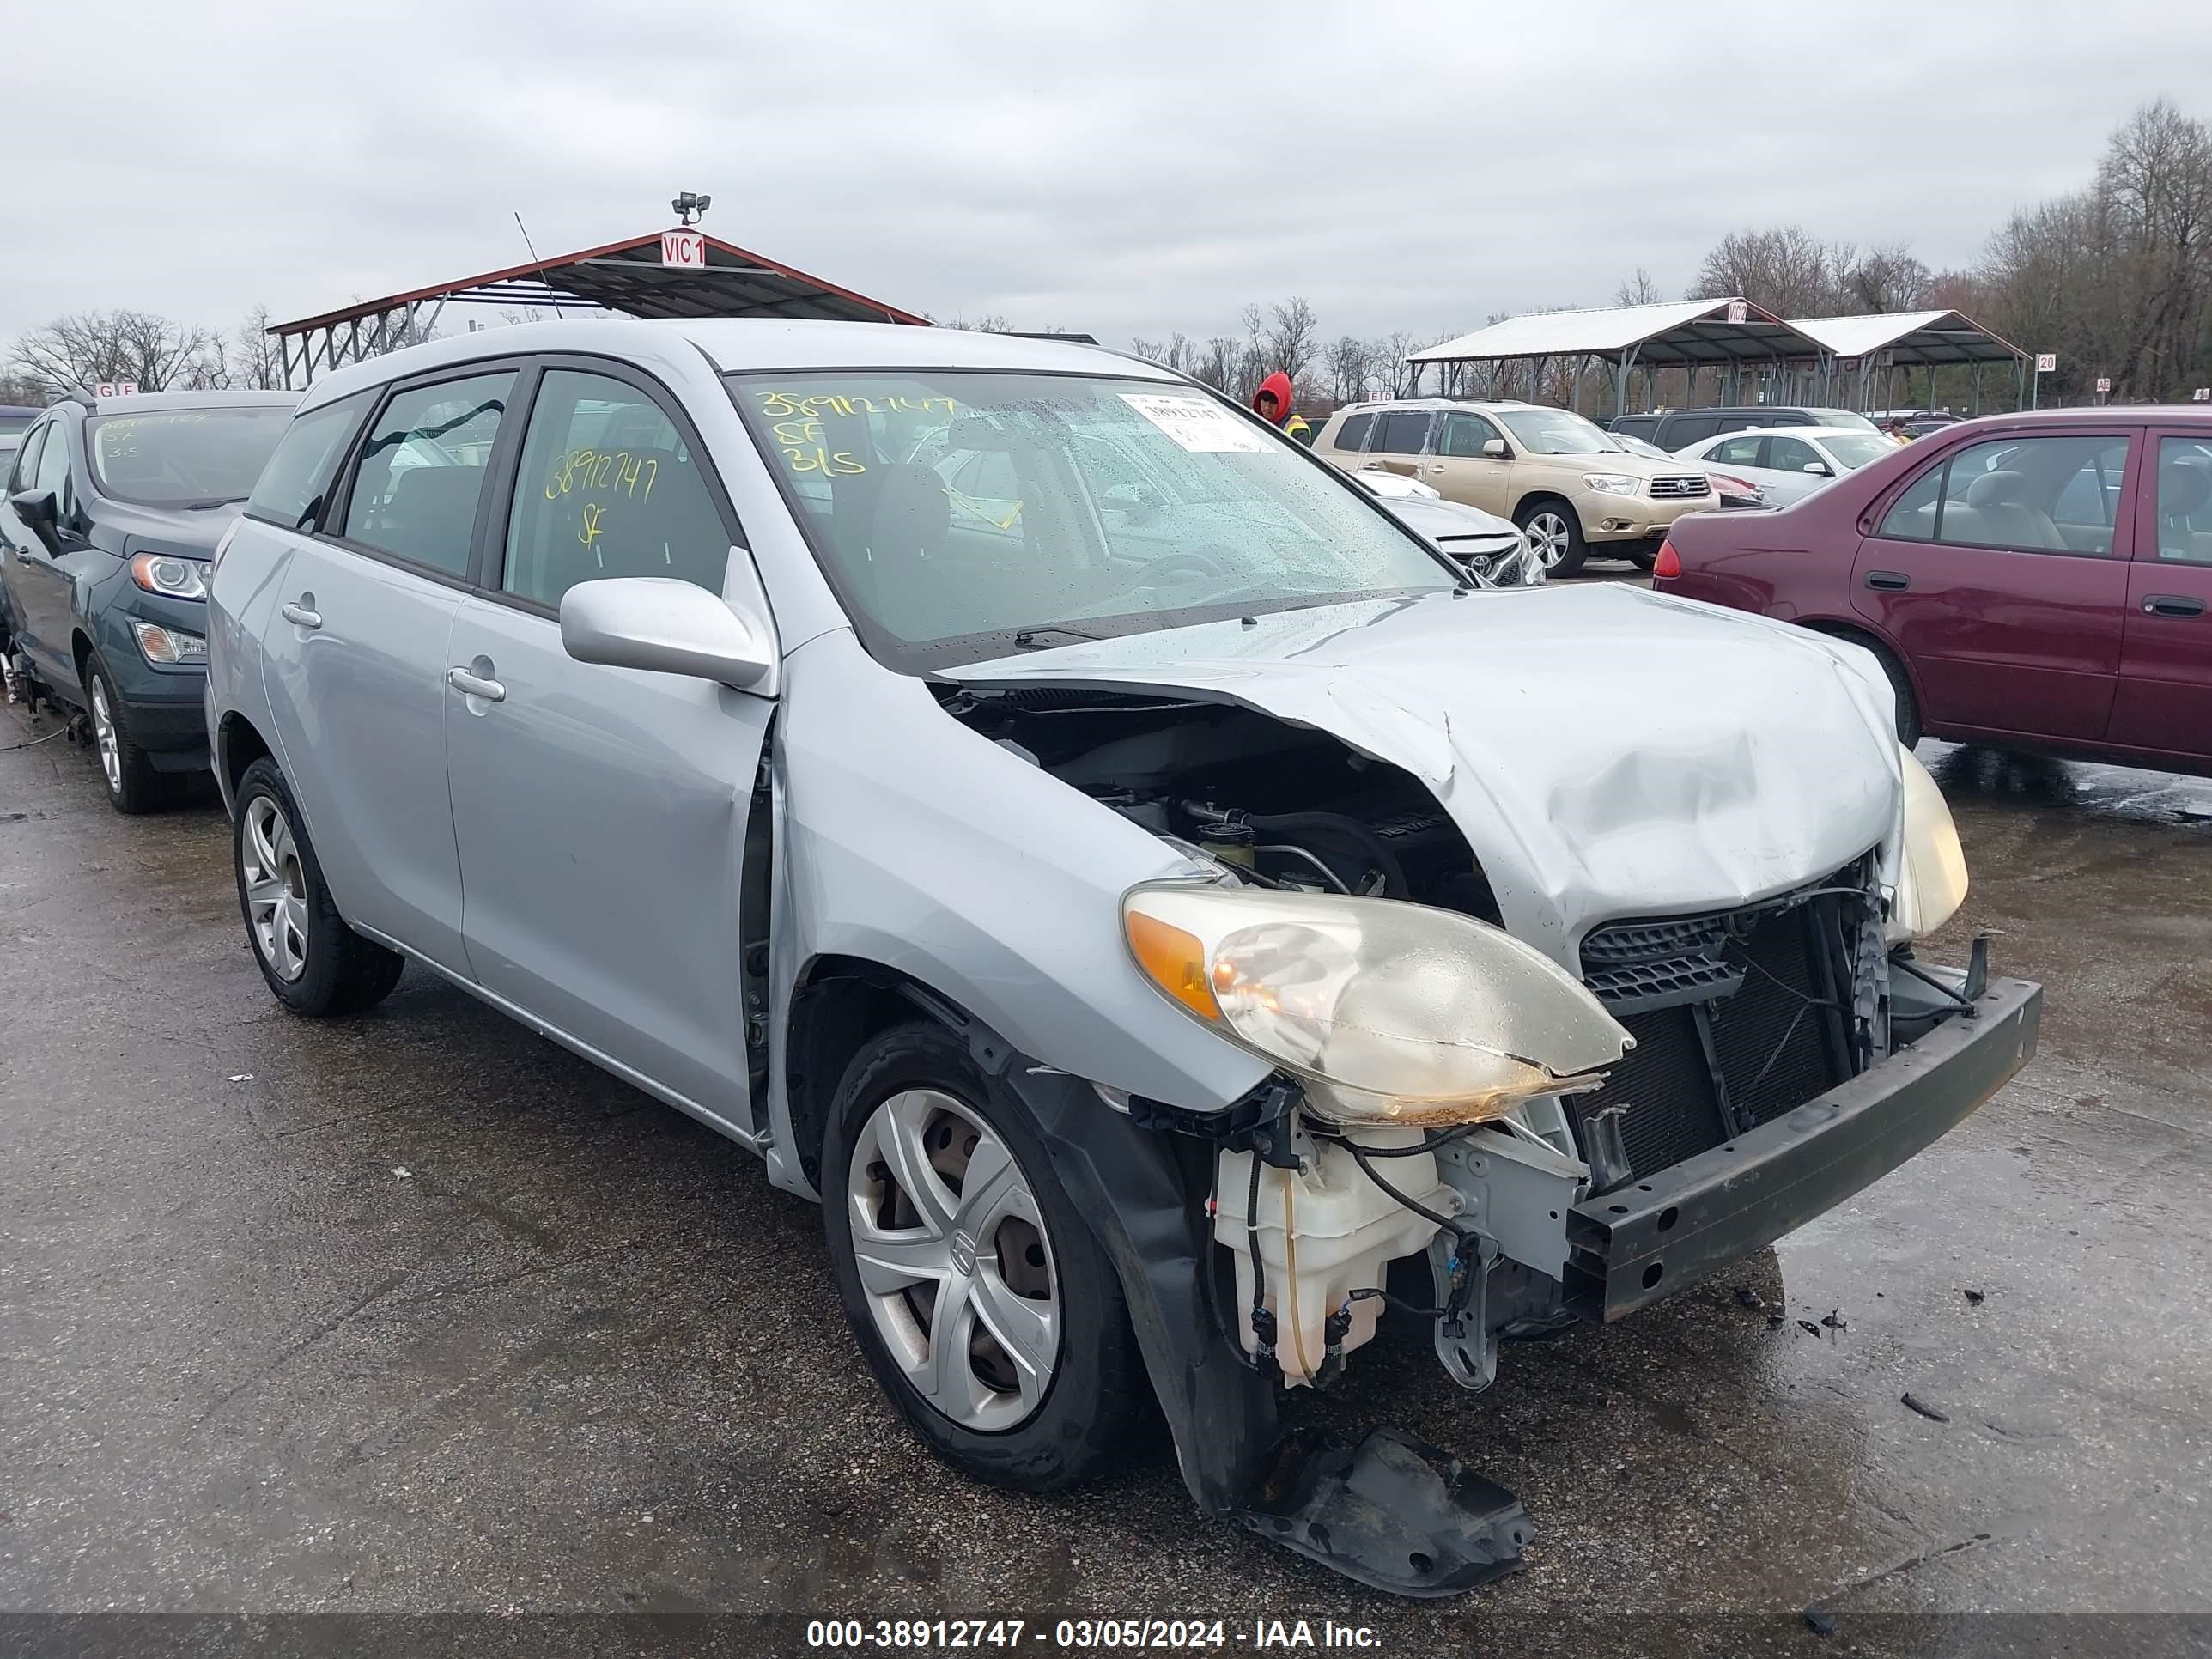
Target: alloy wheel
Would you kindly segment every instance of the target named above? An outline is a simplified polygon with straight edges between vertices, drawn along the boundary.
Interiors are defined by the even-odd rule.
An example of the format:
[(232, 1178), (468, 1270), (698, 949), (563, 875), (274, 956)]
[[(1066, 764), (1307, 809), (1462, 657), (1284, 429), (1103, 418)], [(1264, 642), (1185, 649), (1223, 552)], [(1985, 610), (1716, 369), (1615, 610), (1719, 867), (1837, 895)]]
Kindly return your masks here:
[(1061, 1325), (1056, 1262), (1037, 1201), (1012, 1151), (981, 1116), (947, 1092), (912, 1088), (878, 1104), (855, 1140), (848, 1166), (848, 1194), (854, 1251), (863, 1291), (885, 1347), (918, 1394), (939, 1413), (970, 1430), (997, 1433), (1018, 1427), (1042, 1405), (1058, 1364)]
[(123, 773), (119, 735), (108, 702), (106, 687), (103, 676), (94, 672), (91, 681), (91, 706), (92, 721), (102, 771), (111, 793), (120, 795), (123, 788)]
[(268, 794), (256, 794), (246, 804), (240, 855), (250, 926), (259, 953), (272, 971), (288, 982), (298, 979), (307, 964), (309, 915), (306, 878), (292, 828), (280, 805)]
[(1569, 546), (1570, 529), (1563, 516), (1557, 512), (1547, 510), (1532, 514), (1524, 529), (1540, 564), (1547, 571), (1556, 567)]

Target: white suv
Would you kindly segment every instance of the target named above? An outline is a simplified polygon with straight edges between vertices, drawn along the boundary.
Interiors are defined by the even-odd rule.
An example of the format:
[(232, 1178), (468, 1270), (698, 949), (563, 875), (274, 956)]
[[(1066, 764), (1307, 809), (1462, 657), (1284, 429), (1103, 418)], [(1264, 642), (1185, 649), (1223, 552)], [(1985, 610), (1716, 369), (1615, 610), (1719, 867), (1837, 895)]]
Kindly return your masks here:
[(1548, 573), (1571, 574), (1591, 556), (1624, 558), (1648, 571), (1668, 526), (1683, 513), (1717, 505), (1711, 483), (1703, 471), (1680, 462), (1655, 460), (1631, 452), (1589, 420), (1562, 410), (1517, 402), (1477, 404), (1430, 398), (1358, 404), (1336, 411), (1314, 441), (1315, 453), (1347, 470), (1378, 469), (1419, 477), (1451, 500), (1510, 519), (1522, 529)]

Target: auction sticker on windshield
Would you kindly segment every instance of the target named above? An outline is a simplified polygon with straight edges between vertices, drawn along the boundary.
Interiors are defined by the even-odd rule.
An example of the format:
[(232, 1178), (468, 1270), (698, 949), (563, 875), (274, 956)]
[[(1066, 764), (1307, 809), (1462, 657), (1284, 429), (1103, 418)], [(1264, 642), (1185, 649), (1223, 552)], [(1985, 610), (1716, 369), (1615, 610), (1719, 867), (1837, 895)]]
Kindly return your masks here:
[(1172, 439), (1181, 448), (1190, 453), (1266, 453), (1269, 447), (1267, 439), (1228, 411), (1204, 398), (1176, 395), (1121, 393), (1121, 400)]

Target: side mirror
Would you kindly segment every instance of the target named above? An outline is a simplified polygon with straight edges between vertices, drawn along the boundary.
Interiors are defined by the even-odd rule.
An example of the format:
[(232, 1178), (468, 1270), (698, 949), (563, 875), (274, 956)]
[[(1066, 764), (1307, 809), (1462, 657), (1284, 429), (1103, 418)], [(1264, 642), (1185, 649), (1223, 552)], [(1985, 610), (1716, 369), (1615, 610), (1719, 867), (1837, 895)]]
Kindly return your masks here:
[(1151, 493), (1139, 483), (1124, 483), (1109, 486), (1101, 495), (1101, 504), (1107, 508), (1122, 512), (1133, 522), (1142, 523), (1153, 516), (1155, 505)]
[(1504, 441), (1498, 437), (1483, 441), (1481, 454), (1487, 459), (1507, 459), (1508, 452)]
[(744, 691), (758, 688), (775, 665), (775, 647), (765, 617), (751, 616), (693, 583), (666, 578), (615, 578), (581, 582), (564, 592), (559, 611), (563, 647), (574, 660), (709, 679)]
[(58, 512), (56, 492), (51, 489), (19, 492), (9, 498), (9, 503), (20, 518), (50, 552), (59, 550)]
[(1832, 470), (1826, 463), (1816, 461), (1803, 465), (1802, 470), (1805, 473), (1824, 477), (1832, 476)]

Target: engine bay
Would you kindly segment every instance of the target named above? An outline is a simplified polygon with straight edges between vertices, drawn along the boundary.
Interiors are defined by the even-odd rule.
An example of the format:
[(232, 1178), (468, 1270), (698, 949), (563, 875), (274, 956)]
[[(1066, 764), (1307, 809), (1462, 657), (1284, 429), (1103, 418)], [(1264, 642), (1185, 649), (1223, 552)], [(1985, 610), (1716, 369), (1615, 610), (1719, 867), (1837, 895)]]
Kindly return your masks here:
[(1435, 798), (1411, 773), (1356, 751), (1334, 737), (1235, 706), (1082, 688), (1023, 685), (988, 689), (937, 687), (946, 713), (1153, 834), (1188, 844), (1260, 886), (1407, 900), (1499, 922), (1496, 901), (1464, 838)]

